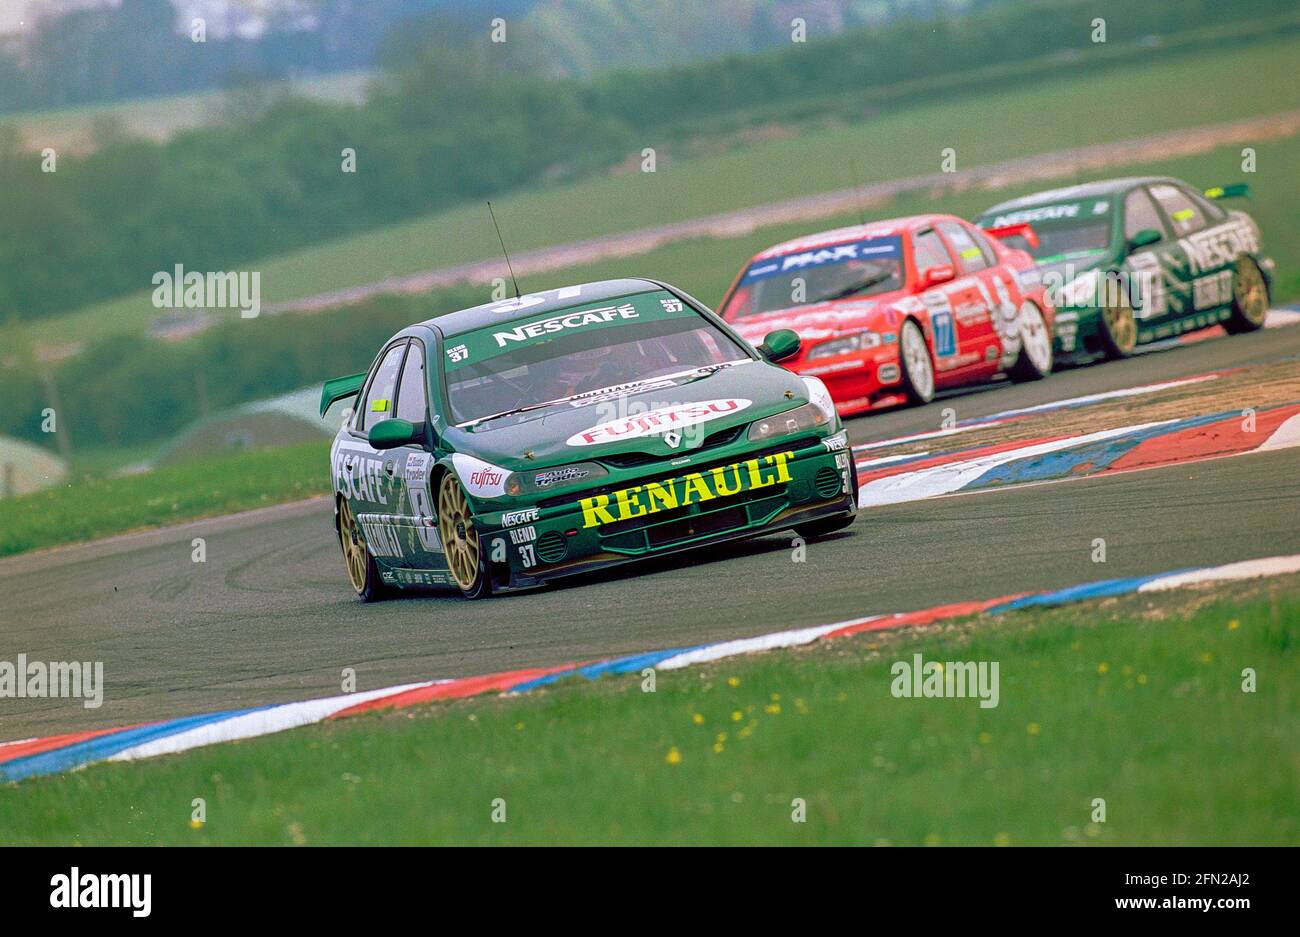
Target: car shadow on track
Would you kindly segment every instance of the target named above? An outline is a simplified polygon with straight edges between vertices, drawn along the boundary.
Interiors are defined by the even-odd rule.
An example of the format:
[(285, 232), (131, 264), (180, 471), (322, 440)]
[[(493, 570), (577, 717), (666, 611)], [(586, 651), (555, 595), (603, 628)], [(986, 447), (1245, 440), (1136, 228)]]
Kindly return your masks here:
[[(625, 566), (615, 567), (565, 578), (552, 583), (550, 588), (557, 591), (675, 571), (726, 562), (747, 557), (758, 557), (792, 549), (792, 542), (796, 535), (792, 530), (778, 532), (746, 540), (735, 541), (664, 556), (648, 558)], [(852, 537), (854, 532), (847, 530), (816, 539), (819, 543)]]
[[(792, 542), (796, 536), (792, 530), (768, 534), (750, 539), (727, 542), (663, 556), (651, 557), (622, 565), (565, 577), (537, 588), (491, 596), (491, 601), (501, 601), (534, 595), (540, 592), (561, 592), (705, 566), (751, 557), (759, 557), (793, 549)], [(432, 589), (410, 589), (394, 594), (393, 600), (464, 600), (458, 592)], [(813, 543), (828, 543), (851, 538), (856, 534), (850, 529), (817, 538)]]

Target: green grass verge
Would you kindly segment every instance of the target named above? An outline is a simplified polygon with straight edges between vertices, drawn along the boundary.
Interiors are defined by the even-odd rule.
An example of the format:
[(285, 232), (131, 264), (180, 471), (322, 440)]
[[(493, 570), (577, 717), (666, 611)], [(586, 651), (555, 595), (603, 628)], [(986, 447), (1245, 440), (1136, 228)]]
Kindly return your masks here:
[[(1010, 80), (1002, 90), (893, 107), (858, 123), (776, 129), (771, 138), (679, 161), (664, 153), (657, 173), (627, 172), (523, 192), (499, 200), (499, 213), (511, 249), (518, 251), (691, 218), (850, 186), (850, 160), (855, 160), (862, 183), (937, 171), (943, 148), (955, 147), (960, 166), (968, 167), (1021, 156), (1268, 113), (1294, 107), (1293, 76), (1300, 39), (1288, 38), (1192, 52), (1088, 72), (1045, 73), (1032, 81)], [(477, 203), (245, 265), (262, 273), (262, 301), (269, 304), (441, 266), (496, 256), (499, 250), (482, 205)], [(111, 334), (143, 330), (157, 315), (147, 291), (88, 308), (12, 327), (14, 343), (90, 341)]]
[(283, 449), (259, 451), (166, 467), (148, 473), (110, 478), (88, 477), (36, 493), (0, 501), (0, 556), (209, 516), (226, 514), (329, 493), (328, 443), (313, 443)]
[[(919, 631), (864, 636), (658, 675), (655, 693), (643, 693), (641, 676), (574, 682), (517, 698), (490, 697), (353, 719), (146, 762), (92, 766), (83, 771), (0, 788), (0, 842), (7, 844), (546, 844), (1299, 844), (1297, 645), (1300, 629), (1300, 578), (1228, 586), (1220, 595), (1188, 590), (981, 619)], [(896, 699), (890, 693), (892, 663), (920, 652), (926, 660), (1000, 662), (1000, 705), (982, 710), (974, 700)], [(206, 800), (207, 824), (191, 827), (192, 799)], [(1257, 691), (1242, 692), (1242, 670), (1257, 673)], [(806, 823), (791, 822), (795, 798), (806, 802)], [(506, 823), (491, 822), (495, 799), (505, 801)], [(1105, 799), (1105, 822), (1094, 822), (1094, 798)]]

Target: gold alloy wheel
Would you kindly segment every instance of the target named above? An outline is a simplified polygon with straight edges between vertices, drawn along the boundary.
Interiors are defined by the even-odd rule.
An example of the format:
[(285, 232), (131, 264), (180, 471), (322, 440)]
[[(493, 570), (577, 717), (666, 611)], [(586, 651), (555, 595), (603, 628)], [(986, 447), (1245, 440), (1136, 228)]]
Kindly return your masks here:
[(357, 524), (346, 499), (340, 501), (340, 522), (339, 533), (350, 582), (356, 592), (360, 594), (365, 591), (368, 562), (367, 549)]
[(1234, 278), (1233, 289), (1237, 307), (1245, 318), (1252, 323), (1258, 325), (1263, 323), (1267, 315), (1268, 303), (1267, 291), (1260, 269), (1253, 263), (1244, 260), (1238, 263)]
[(1107, 331), (1116, 349), (1126, 354), (1135, 347), (1137, 338), (1136, 322), (1132, 307), (1126, 301), (1113, 305), (1108, 305), (1103, 308), (1103, 314)]
[(470, 593), (478, 584), (480, 573), (480, 537), (473, 524), (470, 508), (460, 483), (452, 473), (448, 472), (443, 476), (439, 489), (439, 503), (438, 512), (440, 533), (449, 567), (461, 590)]

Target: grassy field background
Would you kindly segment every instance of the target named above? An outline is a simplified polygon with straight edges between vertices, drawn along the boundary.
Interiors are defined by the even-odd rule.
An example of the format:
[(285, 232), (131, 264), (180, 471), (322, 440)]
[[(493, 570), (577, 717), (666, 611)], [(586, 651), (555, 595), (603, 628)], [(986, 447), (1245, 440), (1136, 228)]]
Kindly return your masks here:
[[(53, 147), (60, 151), (82, 152), (93, 148), (97, 129), (103, 127), (152, 140), (165, 140), (181, 131), (221, 121), (246, 91), (210, 91), (8, 114), (0, 116), (0, 124), (15, 127), (27, 148)], [(257, 86), (254, 93), (265, 100), (284, 95), (323, 101), (357, 103), (363, 100), (366, 83), (372, 78), (368, 72), (359, 71), (271, 82)]]
[[(895, 633), (882, 633), (658, 674), (656, 693), (642, 692), (640, 676), (571, 682), (518, 698), (491, 697), (362, 717), (139, 763), (99, 765), (71, 774), (0, 787), (0, 844), (830, 844), (845, 845), (1300, 844), (1299, 734), (1296, 654), (1300, 625), (1300, 578), (1121, 598)], [(970, 699), (897, 699), (890, 695), (891, 664), (920, 651), (927, 661), (999, 661), (1000, 703), (986, 710)], [(192, 799), (207, 801), (207, 823), (191, 825)], [(1242, 692), (1242, 669), (1257, 671), (1257, 693)], [(806, 802), (806, 823), (791, 821), (795, 797)], [(491, 822), (497, 798), (505, 801), (506, 823)], [(1105, 799), (1105, 822), (1094, 822), (1094, 798)]]
[(25, 496), (0, 500), (0, 556), (205, 517), (241, 511), (330, 493), (328, 443), (322, 442), (173, 465), (150, 472), (116, 477), (80, 476), (71, 482)]
[[(632, 171), (502, 197), (496, 205), (510, 248), (519, 251), (848, 187), (854, 182), (849, 160), (856, 162), (859, 183), (938, 171), (941, 150), (953, 146), (961, 167), (1295, 108), (1292, 80), (1300, 39), (1290, 37), (1208, 51), (1202, 50), (1086, 74), (1073, 73), (1009, 82), (1004, 90), (894, 108), (862, 121), (809, 128), (775, 125), (762, 128), (748, 144), (677, 161), (665, 150), (655, 174)], [(268, 304), (494, 255), (499, 251), (482, 205), (474, 204), (244, 266), (262, 272), (263, 302)], [(58, 344), (143, 329), (158, 314), (146, 291), (74, 312), (11, 327), (10, 341)]]
[[(1258, 164), (1255, 174), (1241, 173), (1241, 146), (1225, 146), (1194, 156), (1116, 167), (1105, 176), (1146, 175), (1171, 175), (1202, 187), (1228, 182), (1247, 181), (1252, 187), (1254, 198), (1225, 201), (1224, 206), (1245, 210), (1260, 224), (1266, 250), (1279, 262), (1274, 300), (1287, 303), (1300, 298), (1300, 214), (1297, 210), (1295, 180), (1300, 178), (1300, 135), (1256, 145)], [(857, 213), (835, 216), (813, 224), (803, 222), (766, 227), (732, 239), (700, 239), (667, 245), (634, 258), (615, 259), (529, 278), (524, 289), (537, 289), (640, 272), (670, 280), (709, 305), (716, 305), (743, 264), (756, 252), (782, 240), (805, 235), (811, 231), (858, 223)], [(976, 190), (944, 194), (937, 198), (921, 194), (904, 195), (866, 213), (869, 219), (938, 211), (970, 218), (999, 201), (1075, 181), (1065, 178), (1053, 183), (1025, 183), (994, 190)], [(1083, 174), (1079, 180), (1092, 178), (1093, 174)]]

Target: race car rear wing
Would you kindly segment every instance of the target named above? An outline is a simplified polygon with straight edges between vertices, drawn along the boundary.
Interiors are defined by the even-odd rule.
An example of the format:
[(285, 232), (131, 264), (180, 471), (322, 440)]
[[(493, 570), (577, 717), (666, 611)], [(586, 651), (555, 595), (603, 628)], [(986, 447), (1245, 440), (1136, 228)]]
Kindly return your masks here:
[(1040, 241), (1031, 224), (1025, 223), (1015, 224), (983, 229), (985, 233), (1001, 240), (1016, 236), (1022, 237), (1034, 250), (1039, 247)]
[(1225, 186), (1216, 186), (1205, 190), (1204, 195), (1211, 200), (1218, 200), (1226, 198), (1251, 198), (1250, 184), (1242, 183)]
[(320, 407), (320, 414), (323, 418), (331, 405), (339, 400), (355, 396), (360, 393), (368, 372), (361, 372), (352, 375), (331, 379), (324, 382)]

